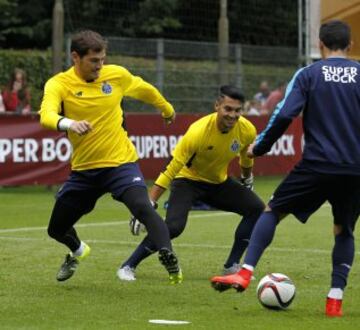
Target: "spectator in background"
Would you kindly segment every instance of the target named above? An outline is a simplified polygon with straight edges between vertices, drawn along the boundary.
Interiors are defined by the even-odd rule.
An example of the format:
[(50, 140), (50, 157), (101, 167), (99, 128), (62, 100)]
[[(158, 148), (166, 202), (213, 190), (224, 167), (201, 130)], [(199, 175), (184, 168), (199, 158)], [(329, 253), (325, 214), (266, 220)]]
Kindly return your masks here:
[(276, 106), (284, 97), (287, 84), (286, 82), (281, 82), (275, 90), (271, 92), (266, 101), (263, 105), (262, 108), (262, 114), (264, 114), (271, 115), (274, 110)]
[(5, 107), (3, 101), (2, 95), (1, 94), (1, 90), (0, 93), (0, 113), (4, 113), (5, 111)]
[(266, 101), (270, 94), (270, 89), (267, 81), (263, 81), (260, 83), (259, 90), (254, 96), (253, 99), (259, 102), (260, 102), (261, 105), (265, 104)]
[(12, 74), (9, 82), (2, 94), (3, 101), (5, 106), (5, 110), (11, 112), (22, 114), (30, 113), (31, 109), (30, 102), (30, 92), (27, 84), (25, 71), (19, 68), (15, 68)]
[(247, 116), (260, 116), (261, 114), (261, 107), (262, 109), (261, 102), (255, 98), (245, 103), (245, 111), (243, 114)]

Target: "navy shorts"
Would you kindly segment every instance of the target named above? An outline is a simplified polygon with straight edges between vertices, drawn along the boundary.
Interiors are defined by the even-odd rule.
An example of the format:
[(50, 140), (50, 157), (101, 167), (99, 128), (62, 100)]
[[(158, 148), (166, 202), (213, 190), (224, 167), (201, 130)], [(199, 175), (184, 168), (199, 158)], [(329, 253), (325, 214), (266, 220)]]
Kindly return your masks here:
[(106, 193), (111, 193), (114, 199), (119, 200), (123, 192), (130, 187), (135, 186), (142, 186), (146, 188), (146, 185), (138, 163), (128, 163), (115, 167), (103, 168), (80, 171), (72, 171), (68, 179), (58, 192), (56, 198), (60, 201), (85, 213), (89, 212), (93, 209), (98, 198), (99, 198)]
[(275, 191), (269, 203), (269, 207), (276, 213), (292, 214), (299, 220), (305, 224), (310, 215), (314, 213), (324, 202), (328, 201), (331, 206), (335, 224), (342, 225), (353, 231), (358, 217), (360, 213), (360, 176), (327, 174), (315, 172), (308, 169), (300, 163), (296, 166), (282, 182)]

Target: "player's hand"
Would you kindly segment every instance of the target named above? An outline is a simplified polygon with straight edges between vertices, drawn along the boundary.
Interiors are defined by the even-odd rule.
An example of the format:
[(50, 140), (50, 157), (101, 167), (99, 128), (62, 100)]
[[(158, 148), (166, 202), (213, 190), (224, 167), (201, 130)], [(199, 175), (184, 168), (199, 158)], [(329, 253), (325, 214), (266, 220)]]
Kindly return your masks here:
[(80, 121), (73, 121), (70, 126), (69, 129), (71, 131), (81, 136), (86, 134), (90, 132), (92, 130), (92, 126), (91, 125), (88, 121), (84, 120)]
[(255, 143), (253, 143), (249, 145), (247, 151), (247, 155), (249, 158), (253, 158), (257, 157), (253, 154), (253, 149), (255, 145)]
[(241, 175), (240, 180), (241, 185), (242, 185), (246, 188), (250, 190), (253, 190), (254, 186), (254, 178), (252, 174), (251, 176), (247, 177), (242, 177)]
[(168, 125), (169, 125), (173, 123), (174, 123), (176, 117), (176, 113), (174, 112), (172, 116), (165, 118), (164, 119), (165, 123)]
[[(136, 236), (140, 235), (141, 232), (146, 232), (146, 228), (145, 225), (140, 222), (136, 217), (132, 216), (129, 223), (130, 231), (132, 234), (132, 235)], [(157, 210), (158, 205), (156, 202), (152, 201), (151, 202), (151, 203), (155, 210), (156, 208)]]

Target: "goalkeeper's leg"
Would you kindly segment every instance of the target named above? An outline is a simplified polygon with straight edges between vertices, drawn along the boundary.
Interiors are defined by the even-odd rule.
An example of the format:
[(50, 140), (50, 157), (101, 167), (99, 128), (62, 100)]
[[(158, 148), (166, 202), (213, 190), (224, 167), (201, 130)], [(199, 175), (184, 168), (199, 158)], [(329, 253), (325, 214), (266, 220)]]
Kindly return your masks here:
[(140, 222), (144, 224), (147, 230), (150, 241), (154, 243), (155, 247), (155, 251), (165, 248), (169, 250), (173, 250), (172, 249), (169, 232), (168, 229), (163, 220), (153, 207), (149, 199), (146, 187), (140, 186), (132, 186), (127, 189), (121, 196), (121, 200), (128, 208), (133, 216), (139, 220)]
[(235, 232), (233, 246), (224, 265), (224, 273), (230, 273), (232, 269), (236, 270), (239, 266), (240, 260), (248, 245), (251, 234), (257, 220), (263, 211), (265, 206), (263, 202), (252, 190), (245, 187), (236, 180), (230, 178), (220, 185), (217, 193), (212, 195), (209, 199), (212, 205), (222, 210), (239, 214), (242, 218)]
[[(125, 191), (121, 196), (121, 200), (127, 206), (134, 217), (144, 224), (147, 230), (148, 234), (147, 238), (150, 242), (151, 247), (147, 250), (145, 244), (139, 246), (134, 255), (137, 257), (137, 264), (146, 257), (151, 254), (152, 251), (159, 251), (159, 259), (170, 274), (170, 280), (173, 275), (181, 274), (181, 271), (179, 267), (177, 258), (172, 249), (169, 232), (168, 228), (158, 213), (154, 209), (150, 202), (146, 188), (142, 186), (132, 186)], [(152, 244), (156, 247), (154, 248), (151, 244)]]
[(49, 236), (68, 247), (71, 252), (66, 255), (65, 259), (58, 272), (56, 277), (58, 281), (64, 281), (73, 276), (80, 261), (87, 257), (90, 253), (90, 247), (79, 239), (76, 231), (73, 226), (80, 218), (85, 213), (62, 202), (58, 199), (56, 202), (53, 210), (48, 228), (48, 232)]

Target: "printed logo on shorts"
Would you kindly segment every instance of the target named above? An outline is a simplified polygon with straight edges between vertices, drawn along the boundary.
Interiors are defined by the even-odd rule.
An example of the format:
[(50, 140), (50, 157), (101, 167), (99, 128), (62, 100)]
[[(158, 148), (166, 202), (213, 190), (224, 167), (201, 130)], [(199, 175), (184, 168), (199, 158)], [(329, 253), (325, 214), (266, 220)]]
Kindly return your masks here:
[(102, 92), (105, 94), (111, 94), (112, 90), (112, 86), (105, 81), (105, 82), (102, 83)]
[(137, 182), (142, 181), (140, 177), (134, 177), (132, 181), (133, 182)]
[(239, 152), (240, 148), (240, 144), (237, 140), (233, 140), (233, 141), (230, 147), (231, 151), (235, 153)]
[(322, 72), (324, 77), (324, 81), (327, 82), (339, 82), (345, 84), (352, 83), (356, 83), (355, 77), (357, 76), (357, 68), (355, 67), (347, 67), (327, 66), (322, 66)]

